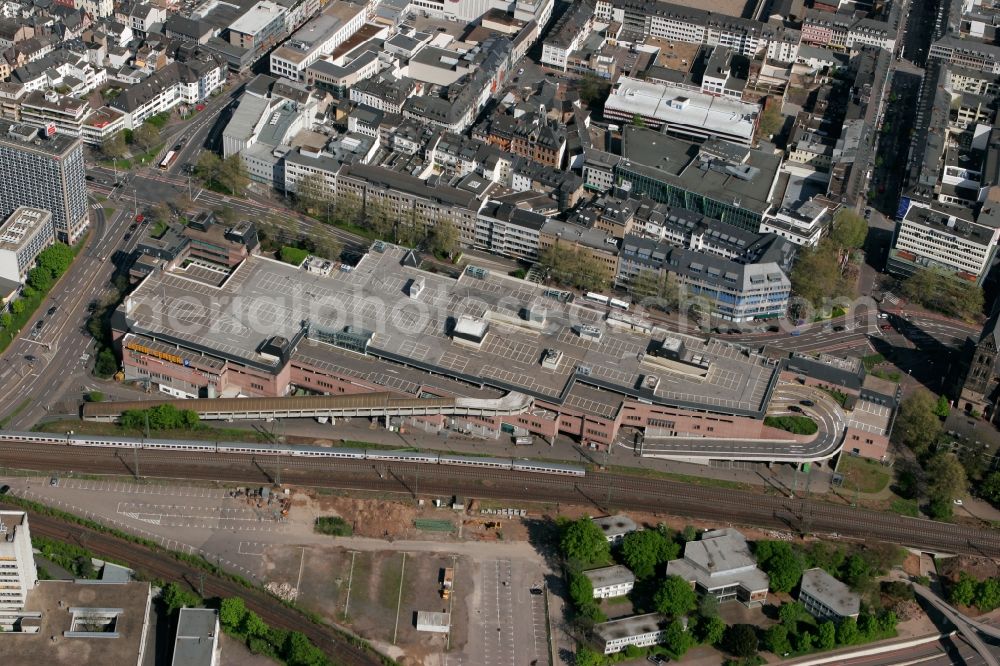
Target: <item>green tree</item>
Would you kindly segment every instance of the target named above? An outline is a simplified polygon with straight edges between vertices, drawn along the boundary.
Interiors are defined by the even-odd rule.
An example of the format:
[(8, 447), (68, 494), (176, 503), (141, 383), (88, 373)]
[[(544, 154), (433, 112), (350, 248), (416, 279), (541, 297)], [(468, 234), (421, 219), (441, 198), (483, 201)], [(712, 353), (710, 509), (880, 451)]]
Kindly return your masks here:
[(73, 250), (67, 245), (58, 241), (44, 250), (39, 254), (36, 260), (37, 266), (46, 269), (51, 273), (53, 277), (59, 277), (67, 271), (74, 258)]
[(947, 521), (953, 517), (953, 509), (952, 502), (946, 498), (938, 497), (933, 497), (929, 502), (927, 506), (927, 514), (932, 520), (943, 521)]
[(674, 619), (668, 626), (665, 632), (664, 641), (668, 648), (678, 659), (684, 655), (694, 644), (694, 640), (692, 636), (684, 627), (682, 623), (679, 619)]
[(297, 207), (303, 212), (309, 215), (321, 216), (326, 219), (335, 202), (323, 175), (319, 173), (305, 175), (295, 183), (295, 196)]
[(219, 181), (229, 192), (235, 196), (243, 196), (244, 191), (249, 183), (249, 177), (245, 166), (239, 154), (234, 154), (222, 160), (219, 171)]
[(697, 539), (698, 534), (697, 530), (694, 526), (690, 525), (686, 525), (681, 532), (681, 538), (685, 543), (693, 541)]
[(96, 390), (90, 390), (87, 395), (87, 401), (95, 403), (102, 402), (105, 400), (105, 395), (103, 392)]
[(900, 404), (892, 434), (894, 441), (907, 446), (919, 455), (923, 455), (938, 437), (942, 428), (940, 419), (933, 413), (937, 402), (933, 395), (925, 389), (920, 388), (910, 394)]
[(826, 238), (814, 247), (801, 249), (790, 276), (793, 291), (816, 306), (820, 306), (824, 300), (836, 297), (853, 295), (854, 287), (845, 281), (842, 274), (840, 260), (840, 250), (830, 238)]
[(843, 207), (837, 211), (834, 217), (830, 233), (830, 238), (837, 247), (843, 250), (857, 249), (863, 247), (868, 231), (868, 225), (865, 219), (850, 209)]
[(604, 666), (605, 661), (604, 655), (594, 650), (586, 645), (580, 645), (577, 649), (574, 660), (575, 666)]
[(603, 291), (609, 287), (610, 277), (610, 270), (605, 264), (594, 257), (588, 250), (571, 248), (567, 244), (558, 242), (542, 250), (539, 254), (538, 264), (557, 284), (574, 286), (579, 289), (589, 291)]
[(639, 113), (634, 113), (632, 121), (632, 125), (636, 127), (643, 128), (647, 125), (646, 124), (643, 118)]
[(928, 461), (926, 468), (928, 479), (928, 494), (930, 498), (950, 501), (964, 494), (967, 489), (968, 481), (965, 470), (956, 456), (949, 452), (939, 452)]
[(15, 315), (19, 315), (23, 313), (26, 307), (24, 301), (21, 299), (16, 299), (11, 301), (9, 307), (11, 312)]
[(737, 624), (729, 627), (727, 630), (723, 640), (723, 646), (726, 651), (736, 657), (743, 658), (748, 658), (757, 654), (758, 648), (758, 640), (756, 629), (753, 625), (745, 624)]
[(950, 404), (947, 396), (941, 394), (938, 398), (934, 411), (935, 415), (943, 419), (948, 417), (950, 410)]
[(269, 626), (252, 610), (247, 610), (240, 626), (240, 632), (249, 638), (256, 637), (262, 638), (268, 635)]
[(297, 631), (293, 631), (288, 634), (283, 651), (284, 658), (288, 666), (328, 666), (329, 662), (323, 653), (315, 646), (309, 640), (305, 635)]
[(658, 612), (671, 617), (680, 617), (685, 616), (697, 607), (697, 595), (689, 583), (679, 576), (673, 575), (665, 578), (653, 598), (653, 605)]
[(820, 650), (828, 650), (833, 649), (836, 645), (836, 625), (831, 621), (827, 620), (819, 625), (817, 630), (816, 645)]
[(562, 553), (567, 561), (583, 567), (605, 564), (610, 558), (610, 547), (601, 529), (589, 517), (585, 516), (568, 524), (563, 531), (560, 542)]
[(885, 634), (895, 631), (898, 622), (898, 618), (896, 614), (893, 610), (886, 610), (878, 615), (878, 630)]
[(666, 270), (660, 271), (644, 268), (631, 280), (629, 291), (634, 302), (667, 311), (676, 309), (680, 300), (680, 286), (673, 274)]
[(623, 539), (620, 551), (623, 563), (640, 579), (648, 578), (654, 574), (657, 566), (677, 557), (679, 553), (679, 545), (663, 531), (658, 530), (642, 530), (630, 533)]
[(958, 575), (958, 579), (948, 590), (948, 601), (959, 606), (971, 606), (976, 597), (976, 579), (963, 571)]
[(801, 602), (788, 602), (782, 604), (779, 610), (779, 619), (782, 624), (786, 625), (792, 633), (797, 633), (797, 623), (810, 617), (809, 613)]
[[(978, 492), (987, 500), (994, 504), (1000, 503), (1000, 472), (995, 471), (987, 475), (983, 481), (978, 487)], [(0, 324), (5, 328), (10, 328), (1, 321), (0, 320)]]
[(161, 592), (160, 600), (164, 607), (167, 614), (170, 615), (180, 608), (185, 607), (197, 607), (201, 605), (201, 600), (191, 592), (183, 588), (176, 583), (171, 582), (164, 587)]
[(791, 547), (790, 543), (777, 541), (761, 541), (756, 543), (756, 549), (758, 562), (762, 569), (767, 572), (770, 578), (770, 589), (775, 592), (790, 592), (798, 582), (805, 567), (802, 556)]
[(803, 652), (807, 652), (812, 649), (814, 641), (814, 637), (809, 631), (805, 631), (797, 636), (796, 644), (795, 646), (797, 651)]
[(714, 645), (718, 644), (723, 638), (727, 626), (723, 620), (718, 616), (702, 617), (698, 624), (698, 629), (699, 639), (703, 644)]
[(767, 650), (779, 656), (792, 651), (788, 628), (785, 624), (777, 624), (768, 628), (764, 634), (764, 645)]
[(110, 348), (104, 347), (98, 354), (95, 361), (95, 373), (100, 377), (109, 377), (115, 374), (118, 370), (118, 364), (114, 353)]
[(581, 573), (571, 573), (569, 577), (569, 587), (570, 599), (577, 608), (583, 608), (594, 603), (593, 588), (591, 581), (587, 576)]
[(428, 246), (431, 252), (439, 258), (445, 258), (449, 259), (454, 255), (458, 248), (459, 239), (457, 230), (453, 223), (449, 220), (445, 219), (439, 221), (432, 227), (428, 236)]
[(984, 612), (988, 612), (993, 610), (1000, 606), (1000, 581), (996, 578), (989, 578), (980, 582), (976, 587), (974, 603), (977, 608)]
[(0, 328), (10, 331), (13, 325), (13, 317), (11, 313), (7, 311), (0, 313)]
[(222, 166), (222, 160), (215, 153), (208, 151), (203, 151), (199, 157), (195, 167), (195, 173), (207, 186), (211, 186), (220, 182), (220, 178)]
[(132, 137), (133, 143), (139, 147), (143, 151), (148, 151), (160, 143), (160, 132), (153, 124), (146, 122), (134, 131)]
[(698, 614), (704, 618), (714, 618), (719, 616), (719, 603), (717, 598), (713, 595), (701, 595), (698, 605)]
[(600, 100), (603, 96), (605, 85), (600, 78), (592, 73), (588, 72), (583, 75), (580, 81), (579, 93), (581, 101), (588, 105)]
[(243, 599), (239, 597), (229, 597), (222, 600), (220, 605), (219, 618), (221, 625), (225, 628), (231, 630), (235, 630), (239, 628), (243, 622), (247, 610)]
[(45, 292), (50, 289), (53, 283), (53, 279), (50, 272), (41, 267), (36, 267), (28, 271), (26, 282), (33, 288), (39, 292)]
[(860, 641), (860, 635), (857, 622), (854, 618), (848, 617), (841, 621), (837, 628), (837, 640), (840, 645), (853, 645)]
[(127, 148), (124, 133), (120, 131), (106, 138), (101, 142), (101, 152), (107, 159), (117, 159), (122, 157), (127, 153)]

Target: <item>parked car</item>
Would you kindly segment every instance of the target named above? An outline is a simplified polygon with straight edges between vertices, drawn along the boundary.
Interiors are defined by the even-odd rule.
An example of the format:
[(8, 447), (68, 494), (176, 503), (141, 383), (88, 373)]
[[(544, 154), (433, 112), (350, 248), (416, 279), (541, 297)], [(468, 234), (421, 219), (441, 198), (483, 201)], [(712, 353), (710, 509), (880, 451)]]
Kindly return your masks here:
[(815, 405), (814, 401), (806, 399), (804, 400), (800, 400), (799, 403), (800, 405), (808, 407), (812, 407)]
[(47, 314), (49, 316), (51, 316), (57, 311), (58, 307), (57, 305), (54, 305), (49, 308), (48, 307)]
[(800, 413), (803, 411), (802, 408), (797, 405), (791, 405), (787, 408), (792, 412)]

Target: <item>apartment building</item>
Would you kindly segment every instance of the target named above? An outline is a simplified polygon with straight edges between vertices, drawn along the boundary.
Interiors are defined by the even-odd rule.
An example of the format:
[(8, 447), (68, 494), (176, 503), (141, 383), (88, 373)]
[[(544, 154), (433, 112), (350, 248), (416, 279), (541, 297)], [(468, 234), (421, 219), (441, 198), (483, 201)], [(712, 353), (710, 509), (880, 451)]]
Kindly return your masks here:
[(584, 40), (588, 37), (593, 29), (595, 17), (593, 5), (587, 0), (582, 0), (571, 5), (549, 32), (543, 43), (541, 63), (545, 65), (566, 71), (569, 57), (571, 53), (579, 49)]
[(535, 212), (518, 208), (512, 204), (489, 201), (478, 211), (476, 231), (475, 247), (496, 254), (526, 261), (536, 261), (538, 257), (540, 232), (547, 220), (545, 216)]
[(608, 655), (620, 652), (632, 645), (641, 648), (656, 645), (664, 641), (668, 624), (667, 618), (661, 614), (652, 613), (626, 617), (597, 624), (593, 628), (593, 634), (598, 645), (602, 652)]
[(35, 587), (38, 577), (34, 561), (27, 514), (22, 511), (13, 511), (1, 510), (0, 515), (0, 628), (4, 631), (12, 631), (15, 623), (24, 607), (29, 591)]
[(89, 224), (89, 212), (82, 142), (77, 138), (61, 135), (54, 131), (40, 132), (35, 126), (0, 121), (0, 169), (5, 175), (4, 187), (0, 191), (0, 214), (9, 215), (21, 205), (50, 211), (57, 239), (75, 244)]
[(848, 586), (820, 568), (812, 568), (803, 572), (800, 585), (799, 600), (810, 614), (819, 620), (831, 620), (838, 622), (850, 617), (857, 618), (860, 613), (860, 596), (852, 592)]
[(52, 215), (48, 211), (21, 206), (17, 208), (0, 226), (0, 278), (14, 282), (23, 283), (29, 270), (33, 265), (39, 253), (54, 242), (55, 234), (52, 222)]

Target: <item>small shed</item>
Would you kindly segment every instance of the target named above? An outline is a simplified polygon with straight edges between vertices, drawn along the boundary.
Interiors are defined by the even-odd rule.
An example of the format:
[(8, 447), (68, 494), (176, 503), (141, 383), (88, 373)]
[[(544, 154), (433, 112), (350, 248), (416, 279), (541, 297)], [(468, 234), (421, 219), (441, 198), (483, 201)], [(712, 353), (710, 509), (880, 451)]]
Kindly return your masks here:
[(444, 612), (422, 611), (417, 611), (416, 628), (419, 631), (441, 633), (448, 633), (450, 630), (450, 613)]

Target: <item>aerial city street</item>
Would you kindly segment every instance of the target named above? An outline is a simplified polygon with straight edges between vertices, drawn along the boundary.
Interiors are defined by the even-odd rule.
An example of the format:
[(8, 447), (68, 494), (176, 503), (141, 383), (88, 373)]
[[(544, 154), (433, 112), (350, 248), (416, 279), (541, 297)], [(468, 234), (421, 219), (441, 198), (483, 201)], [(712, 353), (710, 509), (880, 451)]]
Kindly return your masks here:
[(7, 0), (0, 11), (0, 632), (2, 665), (143, 666), (593, 666), (687, 663), (702, 666), (1000, 664), (1000, 9), (982, 0), (296, 0)]

